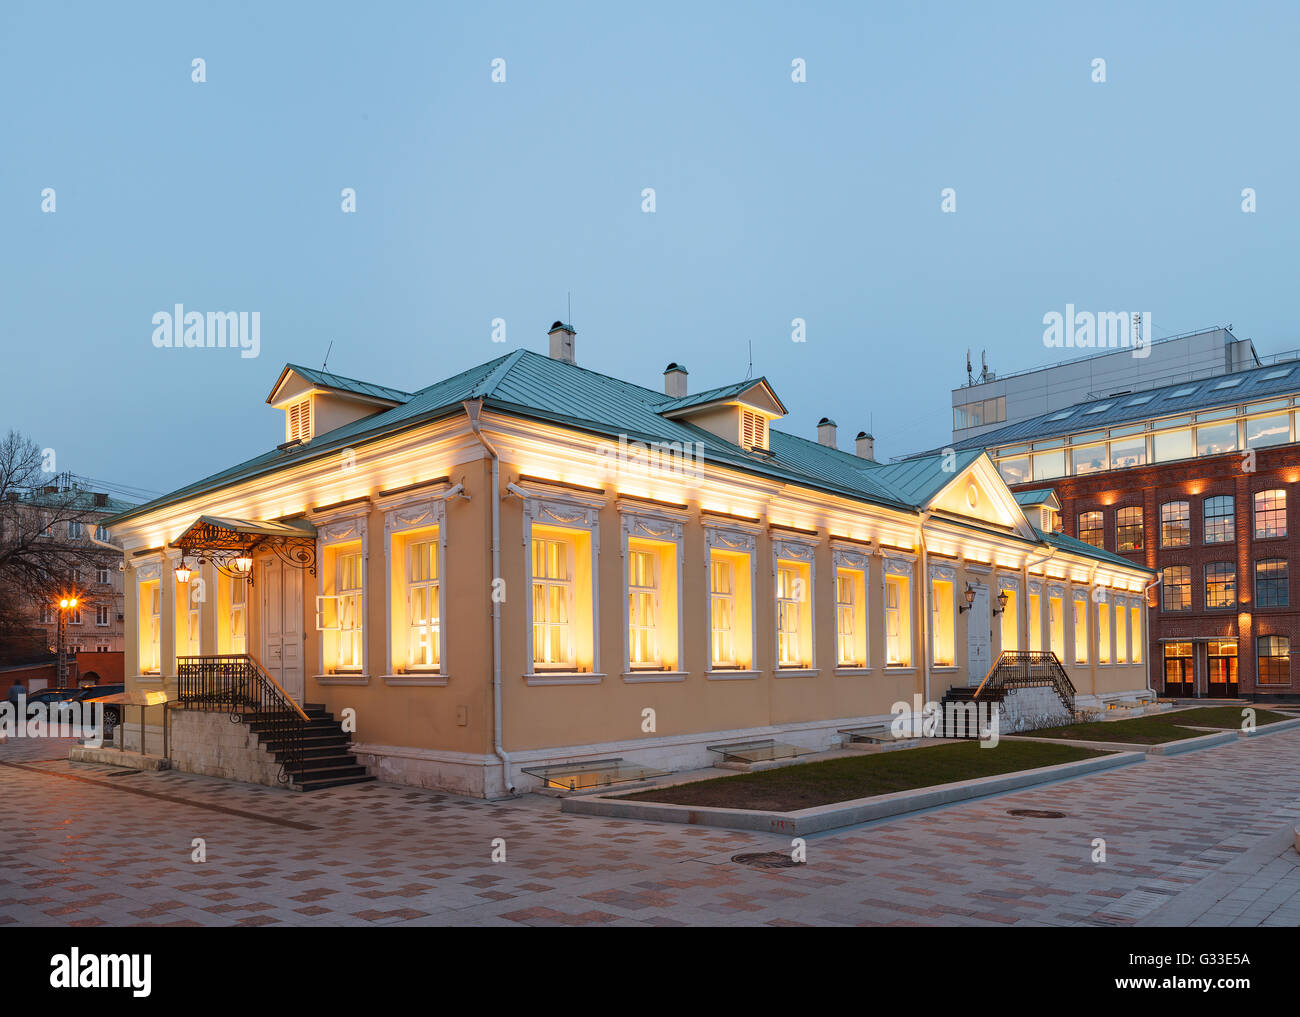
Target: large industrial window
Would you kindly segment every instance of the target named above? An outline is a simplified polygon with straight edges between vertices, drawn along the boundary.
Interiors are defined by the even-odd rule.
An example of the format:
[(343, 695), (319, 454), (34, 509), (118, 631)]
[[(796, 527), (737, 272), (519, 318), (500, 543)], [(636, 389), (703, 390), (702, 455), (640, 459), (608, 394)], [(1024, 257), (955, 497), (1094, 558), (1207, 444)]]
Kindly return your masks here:
[(1104, 548), (1104, 534), (1103, 513), (1099, 509), (1078, 514), (1077, 520), (1078, 539), (1097, 548)]
[(1283, 537), (1287, 536), (1286, 505), (1286, 491), (1278, 489), (1258, 492), (1254, 495), (1254, 535), (1256, 539)]
[(1170, 566), (1161, 570), (1162, 610), (1168, 612), (1184, 611), (1190, 608), (1191, 583), (1189, 566)]
[(1168, 502), (1161, 506), (1161, 546), (1167, 548), (1190, 545), (1190, 504), (1186, 501)]
[(1270, 635), (1260, 637), (1258, 641), (1258, 664), (1257, 671), (1259, 684), (1278, 685), (1286, 685), (1290, 684), (1289, 640), (1286, 636)]
[(1236, 583), (1235, 564), (1228, 562), (1216, 562), (1205, 564), (1205, 608), (1210, 609), (1222, 609), (1236, 607)]
[(1255, 566), (1255, 598), (1257, 607), (1289, 607), (1289, 565), (1287, 559), (1275, 558), (1259, 560)]
[(1139, 506), (1125, 506), (1116, 510), (1116, 549), (1121, 552), (1142, 551), (1144, 544), (1144, 532), (1143, 509)]
[(1234, 499), (1230, 496), (1215, 496), (1204, 499), (1204, 542), (1208, 544), (1233, 542), (1235, 538), (1235, 520)]

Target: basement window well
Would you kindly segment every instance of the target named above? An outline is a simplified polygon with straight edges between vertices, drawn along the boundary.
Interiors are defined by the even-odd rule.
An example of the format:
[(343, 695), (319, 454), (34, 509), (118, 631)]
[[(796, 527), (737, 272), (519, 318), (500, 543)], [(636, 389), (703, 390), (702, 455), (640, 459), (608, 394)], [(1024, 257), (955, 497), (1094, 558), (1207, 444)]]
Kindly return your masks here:
[(643, 780), (668, 775), (671, 771), (630, 763), (619, 757), (615, 758), (521, 768), (523, 772), (541, 779), (546, 789), (575, 791)]

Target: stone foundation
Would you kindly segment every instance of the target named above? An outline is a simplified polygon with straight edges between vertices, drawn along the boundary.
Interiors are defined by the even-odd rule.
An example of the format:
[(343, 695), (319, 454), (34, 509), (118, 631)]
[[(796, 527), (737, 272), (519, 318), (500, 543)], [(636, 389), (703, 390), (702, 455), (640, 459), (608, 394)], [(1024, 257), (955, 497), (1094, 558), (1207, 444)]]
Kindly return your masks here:
[(1071, 723), (1074, 718), (1051, 686), (1032, 686), (1009, 689), (999, 708), (999, 733), (1011, 734), (1029, 731), (1039, 728), (1058, 726)]
[(276, 787), (288, 787), (277, 780), (280, 766), (245, 723), (232, 723), (228, 713), (191, 710), (174, 710), (170, 716), (169, 746), (171, 767), (183, 771)]

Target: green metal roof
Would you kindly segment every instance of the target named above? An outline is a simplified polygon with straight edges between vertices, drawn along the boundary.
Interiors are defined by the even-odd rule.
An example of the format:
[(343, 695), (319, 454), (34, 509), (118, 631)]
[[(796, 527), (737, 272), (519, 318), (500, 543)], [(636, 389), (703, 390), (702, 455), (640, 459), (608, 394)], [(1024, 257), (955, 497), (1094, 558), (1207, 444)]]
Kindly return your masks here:
[(339, 375), (294, 364), (286, 364), (267, 398), (268, 403), (287, 373), (292, 371), (315, 385), (393, 402), (403, 403), (411, 399), (411, 393)]
[(1048, 544), (1073, 553), (1095, 558), (1107, 562), (1141, 570), (1153, 574), (1154, 570), (1113, 553), (1104, 550), (1060, 532), (1045, 532), (1035, 527), (1035, 531)]
[[(111, 518), (112, 524), (246, 479), (319, 458), (406, 429), (461, 413), (463, 402), (482, 399), (486, 409), (615, 438), (662, 443), (698, 443), (704, 461), (862, 501), (917, 513), (958, 474), (984, 454), (978, 449), (959, 452), (946, 470), (943, 453), (885, 465), (770, 428), (767, 452), (750, 451), (686, 421), (664, 417), (666, 407), (681, 408), (682, 400), (670, 399), (661, 392), (525, 350), (516, 350), (409, 395), (401, 405), (377, 412), (314, 438), (306, 444), (276, 449)], [(765, 381), (761, 377), (714, 389), (700, 395), (701, 405), (737, 394)], [(1084, 544), (1081, 553), (1098, 558), (1103, 552)]]
[(1055, 491), (1049, 488), (1026, 491), (1014, 492), (1015, 501), (1023, 507), (1047, 504), (1056, 498)]

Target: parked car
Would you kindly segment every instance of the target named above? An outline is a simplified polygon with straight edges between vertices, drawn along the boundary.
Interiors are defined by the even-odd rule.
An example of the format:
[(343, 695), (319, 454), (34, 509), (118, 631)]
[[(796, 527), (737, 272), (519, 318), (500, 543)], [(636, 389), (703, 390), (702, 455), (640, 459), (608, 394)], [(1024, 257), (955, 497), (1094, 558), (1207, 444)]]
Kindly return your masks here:
[(46, 704), (73, 701), (79, 695), (82, 690), (74, 688), (47, 688), (30, 693), (26, 697), (27, 704), (39, 703)]
[[(124, 684), (105, 684), (89, 686), (77, 691), (74, 701), (85, 703), (87, 701), (124, 692)], [(117, 704), (103, 704), (103, 734), (106, 739), (111, 737), (116, 727), (121, 721), (121, 706)]]

